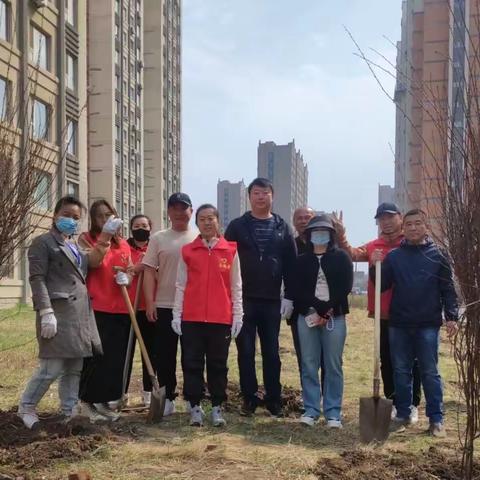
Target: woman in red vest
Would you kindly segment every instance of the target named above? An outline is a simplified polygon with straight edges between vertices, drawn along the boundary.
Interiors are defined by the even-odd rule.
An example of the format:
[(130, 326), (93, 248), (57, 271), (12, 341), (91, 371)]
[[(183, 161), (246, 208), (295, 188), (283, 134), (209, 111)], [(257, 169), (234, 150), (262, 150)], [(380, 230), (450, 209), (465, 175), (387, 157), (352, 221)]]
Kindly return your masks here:
[[(95, 317), (102, 344), (103, 354), (86, 360), (83, 367), (80, 387), (81, 413), (86, 415), (93, 421), (106, 419), (114, 421), (120, 416), (109, 407), (108, 402), (116, 401), (122, 397), (123, 374), (130, 328), (130, 319), (118, 285), (128, 285), (131, 281), (131, 277), (126, 272), (133, 268), (131, 258), (130, 247), (118, 232), (112, 239), (111, 245), (100, 266), (89, 271), (87, 278), (87, 287)], [(84, 250), (88, 251), (94, 247), (99, 240), (99, 233), (111, 215), (118, 216), (115, 210), (104, 198), (92, 203), (90, 210), (90, 230), (80, 235), (78, 243)]]
[(182, 365), (184, 377), (184, 397), (190, 404), (191, 426), (203, 426), (204, 413), (200, 405), (204, 390), (204, 368), (206, 359), (207, 381), (212, 403), (212, 422), (214, 426), (222, 426), (226, 423), (222, 415), (221, 405), (226, 399), (227, 375), (228, 370), (227, 363), (230, 341), (238, 335), (242, 327), (243, 312), (242, 299), (242, 285), (239, 260), (235, 242), (228, 242), (220, 234), (218, 210), (212, 205), (204, 204), (196, 210), (196, 223), (201, 234), (191, 243), (184, 246), (178, 269), (175, 300), (173, 311), (172, 329), (181, 336), (182, 354)]

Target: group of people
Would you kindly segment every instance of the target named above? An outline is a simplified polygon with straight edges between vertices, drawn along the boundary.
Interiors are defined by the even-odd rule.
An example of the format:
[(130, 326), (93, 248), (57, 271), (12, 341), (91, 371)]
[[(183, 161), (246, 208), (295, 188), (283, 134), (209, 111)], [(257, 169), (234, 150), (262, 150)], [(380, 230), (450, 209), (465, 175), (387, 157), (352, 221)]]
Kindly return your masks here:
[[(382, 314), (381, 357), (384, 394), (394, 402), (393, 428), (401, 428), (418, 420), (421, 384), (426, 398), (426, 411), (432, 435), (444, 436), (442, 386), (438, 368), (439, 329), (445, 319), (449, 335), (455, 334), (458, 317), (457, 301), (448, 257), (429, 238), (426, 214), (415, 209), (402, 216), (395, 204), (380, 204), (376, 216), (380, 231), (380, 237), (359, 248), (350, 247), (340, 215), (315, 212), (307, 206), (296, 210), (293, 219), (296, 237), (287, 222), (272, 211), (274, 191), (270, 180), (256, 177), (247, 188), (251, 210), (231, 222), (222, 236), (217, 207), (206, 203), (195, 209), (195, 227), (189, 225), (194, 211), (189, 195), (175, 192), (168, 200), (170, 228), (152, 234), (152, 221), (141, 213), (130, 220), (131, 237), (125, 241), (120, 234), (122, 222), (108, 201), (98, 199), (90, 208), (90, 229), (74, 239), (85, 207), (74, 197), (64, 197), (56, 204), (51, 230), (34, 239), (28, 253), (33, 304), (36, 311), (40, 363), (21, 397), (18, 413), (29, 429), (39, 422), (36, 405), (54, 381), (58, 378), (61, 408), (66, 420), (80, 413), (93, 420), (116, 420), (129, 384), (124, 372), (132, 367), (129, 352), (130, 319), (118, 286), (128, 286), (132, 302), (137, 304), (137, 318), (161, 386), (166, 386), (165, 416), (175, 413), (177, 352), (180, 337), (183, 390), (191, 425), (202, 426), (206, 417), (201, 402), (208, 390), (212, 406), (211, 421), (214, 426), (226, 425), (221, 405), (226, 399), (229, 348), (232, 339), (236, 340), (242, 404), (240, 415), (254, 416), (260, 401), (255, 359), (257, 335), (261, 346), (265, 408), (274, 416), (282, 416), (281, 361), (279, 351), (279, 336), (282, 317), (290, 324), (301, 380), (304, 411), (299, 421), (312, 427), (323, 413), (328, 428), (342, 428), (343, 377), (342, 360), (347, 331), (348, 298), (353, 284), (353, 260), (370, 262), (369, 313), (373, 314), (373, 287), (375, 261), (382, 260)], [(152, 386), (145, 366), (143, 372), (143, 402), (149, 405)]]

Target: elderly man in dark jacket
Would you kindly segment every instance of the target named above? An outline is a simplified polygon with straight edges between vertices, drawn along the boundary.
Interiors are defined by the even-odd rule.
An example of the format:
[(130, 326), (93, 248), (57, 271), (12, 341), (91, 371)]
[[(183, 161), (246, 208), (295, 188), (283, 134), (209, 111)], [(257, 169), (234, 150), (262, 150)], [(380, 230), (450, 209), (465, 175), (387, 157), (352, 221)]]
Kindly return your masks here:
[[(426, 400), (426, 414), (430, 422), (430, 434), (439, 437), (446, 436), (443, 420), (443, 390), (441, 377), (438, 368), (439, 332), (443, 322), (442, 313), (445, 319), (448, 335), (453, 336), (457, 329), (458, 305), (448, 256), (438, 248), (428, 236), (428, 225), (426, 215), (422, 210), (416, 209), (408, 212), (404, 215), (403, 226), (405, 237), (400, 246), (388, 254), (382, 264), (382, 292), (393, 287), (393, 294), (390, 309), (389, 332), (390, 344), (393, 366), (397, 415), (394, 420), (393, 429), (403, 428), (408, 422), (412, 400), (412, 368), (415, 358), (417, 358)], [(375, 274), (374, 267), (370, 268), (370, 277), (374, 280)]]
[(289, 226), (280, 216), (272, 213), (273, 187), (268, 179), (256, 178), (248, 187), (249, 198), (252, 210), (231, 222), (224, 235), (227, 240), (237, 242), (242, 275), (244, 307), (244, 321), (242, 330), (237, 339), (238, 358), (241, 388), (244, 399), (242, 415), (250, 415), (255, 412), (258, 402), (257, 394), (258, 386), (255, 365), (255, 343), (257, 331), (259, 336), (262, 354), (264, 383), (266, 392), (265, 405), (272, 415), (277, 416), (282, 415), (280, 374), (281, 366), (279, 351), (279, 334), (281, 317), (289, 318), (293, 311), (293, 303), (289, 300), (281, 299), (281, 286), (284, 281), (286, 293), (291, 288), (292, 274), (296, 257), (296, 249), (294, 239)]

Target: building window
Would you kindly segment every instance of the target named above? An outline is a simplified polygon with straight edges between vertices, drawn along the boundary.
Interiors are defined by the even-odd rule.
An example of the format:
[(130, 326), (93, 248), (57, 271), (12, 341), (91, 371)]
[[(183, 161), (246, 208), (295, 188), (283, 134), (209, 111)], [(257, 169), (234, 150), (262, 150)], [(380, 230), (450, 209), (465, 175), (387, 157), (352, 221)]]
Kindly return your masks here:
[(51, 175), (46, 172), (36, 170), (37, 179), (36, 186), (34, 195), (35, 203), (36, 208), (43, 210), (51, 210), (52, 206), (52, 201), (50, 189), (52, 181)]
[(7, 118), (9, 111), (9, 82), (5, 79), (0, 77), (0, 120), (4, 120)]
[(33, 120), (32, 124), (33, 132), (33, 137), (41, 139), (48, 140), (49, 130), (49, 107), (43, 102), (37, 99), (33, 99)]
[(72, 196), (78, 199), (79, 197), (79, 185), (76, 183), (71, 181), (67, 181), (67, 195)]
[(77, 59), (67, 53), (66, 58), (66, 80), (67, 88), (73, 91), (76, 91), (76, 75)]
[(66, 150), (68, 154), (75, 156), (77, 153), (77, 122), (71, 119), (69, 119), (67, 123), (67, 148)]
[(76, 24), (76, 0), (65, 0), (65, 16), (66, 20), (70, 25), (75, 26)]
[(9, 17), (10, 19), (9, 3), (5, 0), (0, 0), (0, 39), (8, 41), (9, 39)]
[(31, 47), (30, 51), (32, 63), (43, 69), (48, 70), (49, 68), (49, 37), (35, 27), (32, 26)]
[(116, 150), (115, 153), (115, 165), (120, 165), (120, 152)]

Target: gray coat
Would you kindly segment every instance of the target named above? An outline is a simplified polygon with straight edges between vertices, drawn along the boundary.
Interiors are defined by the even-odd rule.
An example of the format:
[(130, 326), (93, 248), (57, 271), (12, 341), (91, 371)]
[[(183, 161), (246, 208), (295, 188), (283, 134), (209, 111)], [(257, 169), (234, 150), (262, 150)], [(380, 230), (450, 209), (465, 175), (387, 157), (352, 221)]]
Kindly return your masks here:
[[(33, 304), (37, 314), (36, 324), (40, 358), (75, 358), (88, 357), (102, 352), (100, 339), (86, 286), (86, 277), (89, 261), (87, 255), (80, 250), (80, 265), (69, 247), (65, 243), (65, 238), (53, 228), (52, 230), (35, 238), (28, 251), (29, 267), (29, 279), (31, 287)], [(40, 310), (52, 308), (57, 320), (57, 333), (51, 340), (40, 337)]]

